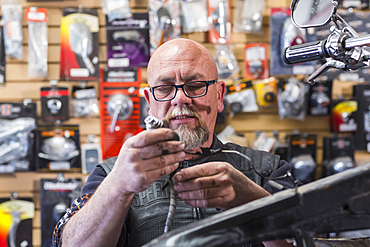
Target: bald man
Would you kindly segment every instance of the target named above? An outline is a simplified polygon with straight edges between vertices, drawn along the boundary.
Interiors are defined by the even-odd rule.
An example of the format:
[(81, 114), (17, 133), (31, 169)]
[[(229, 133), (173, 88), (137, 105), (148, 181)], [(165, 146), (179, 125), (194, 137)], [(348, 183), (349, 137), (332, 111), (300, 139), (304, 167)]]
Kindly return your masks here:
[[(273, 192), (262, 188), (266, 181), (257, 174), (246, 159), (234, 154), (220, 154), (208, 157), (194, 155), (197, 151), (201, 153), (203, 148), (237, 150), (251, 157), (258, 172), (269, 177), (274, 171), (288, 169), (289, 165), (273, 154), (257, 151), (234, 144), (222, 144), (214, 134), (214, 130), (217, 114), (224, 109), (223, 100), (225, 89), (225, 82), (219, 81), (216, 64), (210, 52), (199, 43), (185, 39), (176, 39), (165, 43), (156, 50), (151, 58), (147, 68), (149, 88), (145, 90), (145, 97), (150, 107), (149, 114), (161, 119), (168, 119), (171, 129), (163, 128), (142, 132), (128, 139), (121, 148), (119, 155), (96, 167), (89, 177), (82, 191), (82, 195), (74, 201), (70, 209), (58, 223), (54, 232), (54, 246), (140, 246), (163, 234), (170, 198), (168, 186), (162, 189), (170, 174), (176, 170), (181, 162), (186, 166), (174, 175), (175, 186), (178, 196), (178, 203), (172, 228), (177, 228), (204, 218), (268, 195)], [(287, 246), (285, 241), (266, 242), (265, 246)], [(173, 141), (173, 130), (179, 135), (181, 141)], [(107, 165), (113, 167), (111, 171), (104, 169)]]

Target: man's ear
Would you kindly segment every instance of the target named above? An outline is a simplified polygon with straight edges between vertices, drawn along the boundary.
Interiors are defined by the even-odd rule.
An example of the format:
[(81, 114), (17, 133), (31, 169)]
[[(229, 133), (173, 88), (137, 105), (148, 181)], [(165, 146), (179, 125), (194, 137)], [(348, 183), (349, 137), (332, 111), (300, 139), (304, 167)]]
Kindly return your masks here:
[(223, 100), (225, 95), (226, 85), (224, 81), (219, 81), (217, 84), (217, 89), (218, 105), (218, 112), (222, 112), (224, 108), (224, 104)]
[(151, 111), (150, 102), (150, 92), (148, 88), (144, 88), (144, 96), (149, 106), (149, 109), (148, 114), (151, 115), (152, 115)]

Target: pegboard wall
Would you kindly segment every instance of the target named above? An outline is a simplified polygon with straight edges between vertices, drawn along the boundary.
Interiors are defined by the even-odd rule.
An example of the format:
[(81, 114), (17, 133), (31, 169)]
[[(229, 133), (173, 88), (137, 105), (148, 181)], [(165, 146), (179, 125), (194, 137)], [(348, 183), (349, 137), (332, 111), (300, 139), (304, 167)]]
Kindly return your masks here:
[[(6, 84), (0, 88), (0, 102), (20, 102), (24, 99), (32, 99), (33, 102), (37, 102), (39, 116), (41, 115), (40, 98), (40, 87), (49, 86), (49, 80), (59, 80), (60, 42), (60, 25), (63, 7), (73, 7), (94, 8), (98, 10), (99, 18), (99, 39), (100, 47), (99, 51), (100, 67), (105, 67), (107, 57), (106, 50), (106, 40), (105, 17), (100, 8), (101, 0), (54, 1), (33, 2), (22, 0), (23, 12), (23, 39), (24, 57), (22, 61), (8, 58), (6, 68)], [(317, 160), (319, 167), (322, 160), (323, 137), (331, 136), (328, 116), (321, 116), (317, 117), (307, 116), (304, 122), (290, 119), (280, 119), (276, 106), (268, 109), (261, 109), (257, 112), (238, 114), (231, 118), (227, 116), (227, 122), (240, 134), (244, 135), (250, 144), (255, 138), (255, 131), (263, 131), (272, 136), (272, 131), (278, 130), (281, 139), (288, 133), (298, 130), (302, 133), (317, 134)], [(27, 75), (28, 34), (26, 21), (24, 19), (25, 9), (31, 6), (48, 8), (48, 19), (47, 23), (48, 31), (48, 76), (45, 80), (29, 79)], [(12, 191), (17, 191), (20, 197), (32, 197), (36, 205), (36, 216), (33, 222), (33, 246), (41, 246), (41, 234), (39, 181), (43, 178), (57, 178), (56, 174), (46, 173), (25, 172), (7, 175), (0, 173), (0, 197), (9, 197)], [(234, 52), (241, 70), (240, 75), (244, 74), (243, 68), (244, 48), (245, 44), (255, 42), (265, 42), (269, 44), (270, 39), (269, 24), (269, 15), (271, 7), (290, 7), (290, 0), (266, 0), (266, 4), (263, 19), (263, 33), (257, 34), (231, 33), (234, 46)], [(86, 143), (87, 135), (92, 134), (100, 138), (100, 118), (72, 118), (65, 124), (78, 124), (80, 127), (81, 143)], [(333, 98), (341, 94), (352, 95), (352, 86), (357, 82), (341, 82), (335, 81), (333, 87)], [(181, 36), (204, 44), (210, 51), (214, 51), (213, 44), (208, 43), (207, 33), (193, 33)], [(147, 12), (147, 0), (129, 0), (133, 12)], [(370, 154), (364, 151), (356, 151), (355, 156), (356, 162), (361, 165), (370, 160)], [(59, 81), (59, 86), (67, 86), (70, 90), (74, 84), (78, 86), (78, 82)], [(84, 180), (86, 176), (79, 173), (68, 173), (65, 178), (79, 177)], [(92, 81), (87, 84), (92, 85), (99, 91), (99, 81)], [(235, 10), (235, 0), (231, 0), (232, 12), (232, 21)], [(146, 68), (142, 68), (143, 81), (146, 81)]]

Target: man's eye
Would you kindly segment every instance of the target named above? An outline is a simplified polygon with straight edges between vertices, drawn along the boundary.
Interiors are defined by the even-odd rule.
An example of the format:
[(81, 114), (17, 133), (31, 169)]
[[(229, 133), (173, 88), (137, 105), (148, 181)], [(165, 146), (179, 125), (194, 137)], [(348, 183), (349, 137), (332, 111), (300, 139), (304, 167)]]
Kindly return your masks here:
[(164, 86), (156, 88), (156, 91), (159, 93), (163, 94), (168, 93), (172, 91), (173, 87), (167, 86)]
[(189, 85), (187, 85), (187, 89), (190, 90), (197, 90), (201, 89), (205, 87), (205, 84), (203, 83), (193, 83)]

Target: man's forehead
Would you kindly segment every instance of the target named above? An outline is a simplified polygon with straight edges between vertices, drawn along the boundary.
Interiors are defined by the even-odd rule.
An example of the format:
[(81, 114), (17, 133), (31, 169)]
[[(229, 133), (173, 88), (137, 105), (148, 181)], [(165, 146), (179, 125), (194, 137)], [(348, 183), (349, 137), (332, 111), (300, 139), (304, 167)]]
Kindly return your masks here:
[(180, 74), (179, 78), (175, 73), (167, 74), (159, 74), (159, 76), (158, 77), (154, 79), (154, 83), (157, 82), (171, 82), (176, 83), (176, 82), (180, 83), (183, 82), (187, 82), (197, 80), (205, 80), (205, 75), (193, 71), (192, 73), (182, 74)]
[[(202, 64), (208, 62), (209, 57), (205, 55), (205, 51), (201, 49), (197, 46), (191, 43), (190, 44), (184, 45), (175, 44), (167, 46), (166, 49), (161, 49), (155, 52), (151, 58), (150, 64), (154, 67), (161, 68), (171, 66), (169, 67), (174, 67), (181, 66), (185, 64)], [(202, 47), (205, 49), (207, 48)]]

